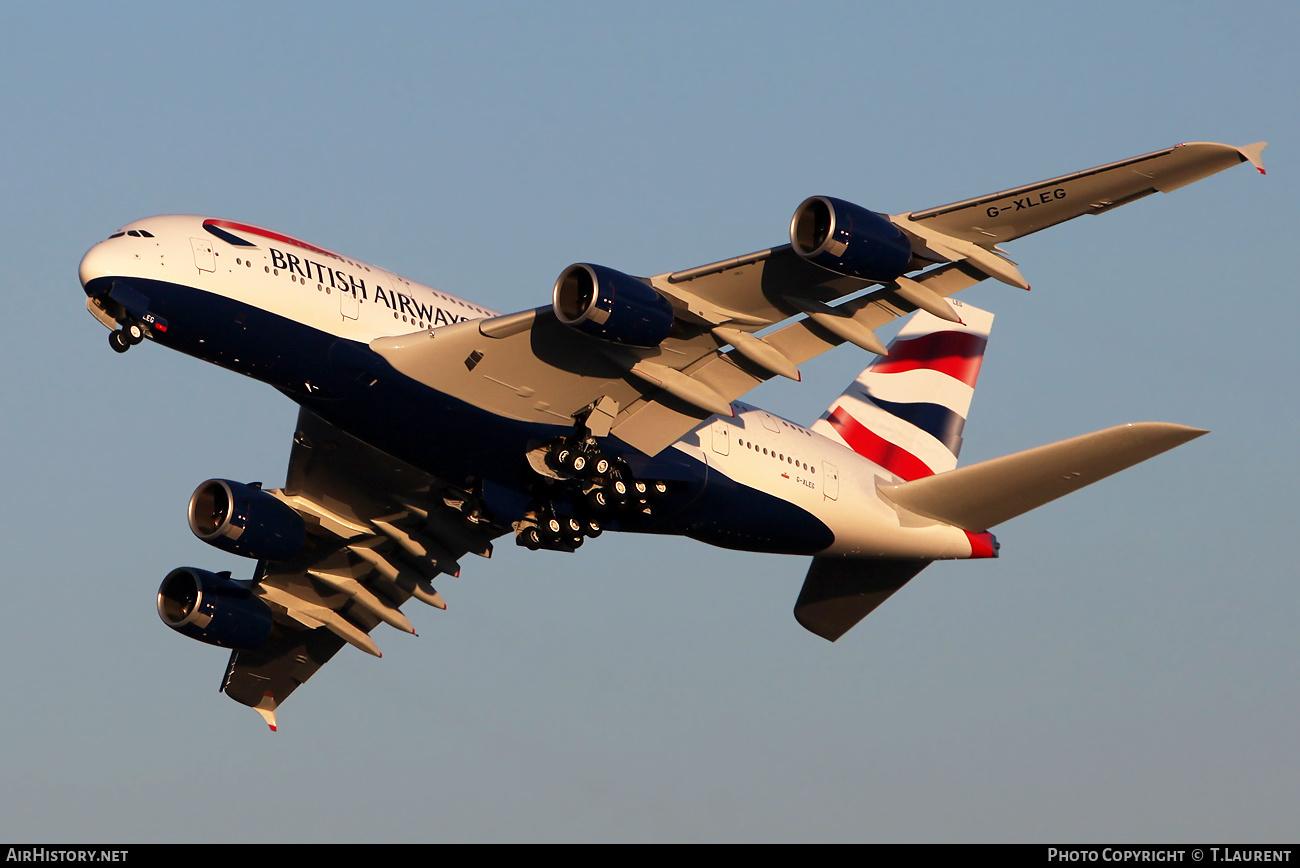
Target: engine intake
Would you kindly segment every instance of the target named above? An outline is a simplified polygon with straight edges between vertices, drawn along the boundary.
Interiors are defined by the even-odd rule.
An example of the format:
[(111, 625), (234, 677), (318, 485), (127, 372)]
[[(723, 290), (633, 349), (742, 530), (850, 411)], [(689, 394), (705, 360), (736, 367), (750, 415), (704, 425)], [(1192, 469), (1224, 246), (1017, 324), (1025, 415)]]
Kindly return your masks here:
[(250, 583), (234, 581), (228, 574), (217, 574), (190, 567), (173, 569), (164, 579), (157, 594), (157, 609), (160, 617), (166, 625), (188, 637), (225, 648), (252, 650), (262, 646), (270, 636), (274, 621), (270, 608), (251, 592)]
[(643, 281), (606, 267), (579, 262), (566, 268), (556, 281), (553, 296), (553, 310), (561, 322), (583, 332), (617, 343), (643, 347), (658, 346), (668, 335), (675, 319), (671, 303)]
[(907, 272), (912, 256), (911, 244), (906, 235), (882, 215), (843, 200), (822, 196), (815, 196), (805, 200), (796, 210), (789, 225), (792, 248), (803, 258), (835, 273), (883, 283), (894, 280)]
[(199, 485), (190, 499), (188, 513), (190, 528), (198, 538), (224, 551), (251, 558), (270, 560), (286, 560), (299, 552), (305, 539), (305, 524), (301, 516), (293, 509), (258, 487), (223, 479), (211, 479)]

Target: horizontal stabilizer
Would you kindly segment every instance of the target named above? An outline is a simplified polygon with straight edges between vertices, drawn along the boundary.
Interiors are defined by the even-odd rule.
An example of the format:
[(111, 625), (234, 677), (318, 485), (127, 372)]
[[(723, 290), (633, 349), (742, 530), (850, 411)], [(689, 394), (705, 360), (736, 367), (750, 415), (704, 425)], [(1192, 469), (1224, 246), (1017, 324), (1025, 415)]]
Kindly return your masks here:
[(1168, 423), (1145, 422), (1122, 425), (901, 484), (883, 484), (878, 487), (882, 495), (906, 510), (971, 531), (983, 531), (1209, 432), (1202, 429)]
[(895, 592), (932, 562), (924, 560), (883, 559), (864, 560), (822, 557), (813, 559), (794, 609), (795, 619), (809, 631), (833, 642), (863, 619)]

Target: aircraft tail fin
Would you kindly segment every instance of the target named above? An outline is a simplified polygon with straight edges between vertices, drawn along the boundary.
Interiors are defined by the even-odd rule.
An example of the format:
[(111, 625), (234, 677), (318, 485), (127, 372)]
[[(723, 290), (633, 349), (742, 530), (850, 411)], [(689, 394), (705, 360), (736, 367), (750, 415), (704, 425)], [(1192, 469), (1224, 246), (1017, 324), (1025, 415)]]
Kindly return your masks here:
[(1206, 430), (1168, 423), (1145, 422), (1118, 426), (923, 478), (896, 484), (880, 484), (879, 491), (887, 499), (911, 512), (970, 531), (982, 531), (1203, 435)]
[(919, 309), (889, 345), (889, 355), (877, 357), (812, 426), (813, 431), (851, 449), (904, 480), (913, 480), (956, 468), (963, 431), (993, 320), (992, 314), (952, 299), (948, 300), (962, 321), (955, 324)]

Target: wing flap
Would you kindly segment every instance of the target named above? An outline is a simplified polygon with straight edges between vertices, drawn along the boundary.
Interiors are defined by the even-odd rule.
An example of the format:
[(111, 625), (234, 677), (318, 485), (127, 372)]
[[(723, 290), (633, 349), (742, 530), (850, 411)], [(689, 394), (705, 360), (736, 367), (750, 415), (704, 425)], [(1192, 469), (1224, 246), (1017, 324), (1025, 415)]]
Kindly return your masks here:
[(912, 512), (972, 532), (983, 531), (1207, 433), (1205, 430), (1175, 424), (1147, 422), (1119, 426), (900, 484), (882, 484), (877, 487), (882, 495), (897, 505)]
[[(615, 436), (650, 455), (656, 454), (707, 419), (709, 414), (701, 409), (679, 402), (652, 399), (637, 402), (622, 415), (612, 431)], [(728, 401), (736, 400), (775, 373), (750, 362), (734, 349), (724, 353), (715, 353), (686, 369), (685, 373), (706, 384)], [(846, 342), (845, 338), (830, 331), (810, 318), (803, 318), (763, 336), (764, 342), (798, 365)], [(871, 332), (899, 317), (913, 312), (916, 307), (888, 288), (883, 288), (838, 305), (835, 310)], [(937, 296), (945, 298), (986, 278), (985, 274), (962, 262), (937, 267), (912, 279)]]

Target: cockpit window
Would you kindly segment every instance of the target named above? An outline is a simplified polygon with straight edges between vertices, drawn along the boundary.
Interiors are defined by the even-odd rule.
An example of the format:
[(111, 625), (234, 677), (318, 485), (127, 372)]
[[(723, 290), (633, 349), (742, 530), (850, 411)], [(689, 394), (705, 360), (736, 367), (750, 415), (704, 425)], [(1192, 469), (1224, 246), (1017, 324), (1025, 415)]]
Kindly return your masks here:
[(124, 236), (127, 233), (124, 231), (120, 231), (108, 236), (111, 238), (116, 238)]
[(155, 237), (153, 234), (146, 230), (139, 230), (141, 237), (151, 238)]
[(137, 237), (141, 237), (139, 230), (129, 230), (127, 233), (128, 236)]

